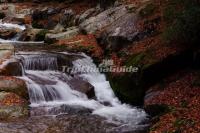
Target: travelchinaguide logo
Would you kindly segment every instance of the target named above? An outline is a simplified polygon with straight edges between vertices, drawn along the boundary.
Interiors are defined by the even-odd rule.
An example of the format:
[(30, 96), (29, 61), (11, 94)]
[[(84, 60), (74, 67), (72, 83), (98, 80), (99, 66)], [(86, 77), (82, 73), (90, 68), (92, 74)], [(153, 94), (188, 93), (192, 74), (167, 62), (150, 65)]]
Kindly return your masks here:
[(125, 66), (116, 66), (114, 65), (114, 61), (112, 60), (103, 60), (102, 63), (101, 63), (97, 66), (86, 66), (88, 65), (83, 66), (73, 67), (71, 68), (67, 66), (63, 66), (63, 72), (75, 74), (78, 73), (98, 73), (96, 72), (107, 73), (135, 73), (139, 71), (138, 67), (128, 66), (129, 67)]

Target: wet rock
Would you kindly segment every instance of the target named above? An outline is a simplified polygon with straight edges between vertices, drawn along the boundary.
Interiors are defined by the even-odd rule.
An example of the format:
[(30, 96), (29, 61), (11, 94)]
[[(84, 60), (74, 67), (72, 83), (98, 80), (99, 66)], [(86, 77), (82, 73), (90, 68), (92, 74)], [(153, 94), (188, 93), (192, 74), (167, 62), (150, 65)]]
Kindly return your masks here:
[(86, 81), (82, 80), (84, 79), (78, 78), (74, 78), (70, 80), (69, 83), (70, 87), (73, 89), (83, 93), (87, 95), (88, 98), (94, 98), (95, 96), (94, 88), (91, 84)]
[(15, 59), (10, 59), (4, 62), (8, 62), (0, 69), (0, 75), (3, 76), (22, 76), (23, 72), (23, 69), (21, 64), (19, 60)]
[(7, 40), (13, 38), (17, 33), (17, 29), (6, 29), (2, 28), (4, 29), (0, 29), (0, 38)]
[(21, 97), (25, 99), (28, 99), (29, 98), (28, 91), (26, 84), (23, 80), (13, 77), (11, 77), (1, 76), (0, 79), (0, 91), (11, 92), (16, 94)]
[(35, 107), (31, 108), (31, 116), (35, 116), (48, 115), (55, 115), (70, 114), (70, 115), (75, 114), (91, 114), (92, 112), (92, 110), (90, 109), (79, 106), (74, 106), (64, 105), (60, 105), (62, 106), (52, 107)]
[(73, 27), (66, 29), (68, 31), (55, 34), (51, 33), (46, 34), (45, 39), (47, 42), (52, 41), (50, 42), (54, 42), (61, 39), (68, 39), (73, 37), (79, 34), (80, 32), (78, 28), (76, 27)]
[(9, 122), (5, 122), (0, 124), (0, 132), (3, 133), (9, 133), (22, 132), (31, 133), (35, 132), (58, 133), (69, 133), (67, 132), (74, 133), (88, 133), (92, 131), (96, 133), (99, 133), (112, 132), (112, 129), (116, 126), (113, 124), (111, 124), (107, 122), (102, 118), (98, 116), (85, 114), (78, 114), (70, 115), (64, 114), (56, 117), (48, 116), (31, 117), (27, 119), (23, 119)]
[(2, 21), (2, 22), (7, 23), (9, 23), (21, 25), (25, 24), (25, 19), (24, 18), (12, 17), (5, 17)]
[(36, 35), (43, 30), (41, 29), (27, 28), (29, 29), (24, 30), (21, 34), (18, 40), (21, 41), (35, 41), (36, 39)]

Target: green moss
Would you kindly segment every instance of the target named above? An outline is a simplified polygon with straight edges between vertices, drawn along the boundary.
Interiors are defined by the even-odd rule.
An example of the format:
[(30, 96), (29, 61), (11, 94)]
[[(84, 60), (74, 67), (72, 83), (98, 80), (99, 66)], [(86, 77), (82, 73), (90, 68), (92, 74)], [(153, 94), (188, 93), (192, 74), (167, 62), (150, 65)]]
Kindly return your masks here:
[(127, 73), (123, 75), (120, 75), (112, 77), (112, 76), (108, 74), (108, 78), (110, 82), (111, 86), (113, 89), (115, 93), (119, 98), (121, 101), (135, 105), (139, 105), (143, 104), (143, 102), (144, 90), (143, 90), (138, 82), (140, 80), (136, 79), (139, 77), (137, 74)]
[(35, 28), (39, 28), (40, 29), (44, 28), (44, 26), (40, 24), (39, 25), (37, 21), (33, 21), (32, 23), (32, 27)]
[(141, 17), (146, 17), (151, 15), (155, 12), (156, 8), (156, 6), (152, 3), (147, 4), (143, 9), (141, 9), (139, 13)]
[(45, 36), (48, 32), (49, 31), (45, 29), (43, 30), (42, 30), (38, 33), (36, 35), (35, 40), (38, 41), (44, 41), (45, 37)]
[(142, 60), (144, 59), (145, 55), (144, 53), (139, 53), (141, 54), (132, 55), (128, 60), (125, 65), (128, 67), (130, 66), (139, 67), (137, 66), (141, 65)]

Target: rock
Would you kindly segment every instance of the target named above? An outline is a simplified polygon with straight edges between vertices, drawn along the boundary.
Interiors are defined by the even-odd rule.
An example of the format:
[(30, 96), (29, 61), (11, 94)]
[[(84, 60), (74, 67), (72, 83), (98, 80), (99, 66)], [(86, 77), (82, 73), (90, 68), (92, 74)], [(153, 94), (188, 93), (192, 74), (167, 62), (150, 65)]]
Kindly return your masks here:
[(14, 52), (14, 46), (10, 44), (0, 44), (0, 62), (1, 66), (0, 64), (0, 69), (5, 65), (3, 64), (2, 64), (5, 60), (11, 57)]
[(19, 118), (28, 116), (29, 113), (28, 108), (28, 101), (24, 100), (26, 99), (21, 98), (17, 95), (13, 93), (7, 92), (0, 92), (0, 120), (4, 120), (8, 121), (7, 120)]
[(26, 84), (23, 80), (13, 77), (1, 76), (0, 79), (0, 91), (10, 92), (14, 93), (23, 98), (28, 100), (29, 99), (28, 90)]
[(14, 46), (11, 44), (1, 44), (0, 46), (0, 50), (9, 50), (13, 51), (14, 50)]
[(24, 30), (21, 34), (18, 40), (21, 41), (35, 41), (36, 39), (36, 35), (43, 30), (41, 29), (27, 28), (29, 29)]
[(69, 83), (70, 87), (73, 89), (83, 93), (87, 95), (88, 98), (94, 98), (95, 96), (94, 88), (91, 84), (86, 81), (82, 80), (84, 79), (78, 78), (74, 78), (70, 80)]
[(147, 105), (144, 107), (145, 111), (146, 112), (152, 117), (158, 116), (165, 113), (170, 111), (169, 107), (167, 105), (161, 104), (155, 104), (151, 105)]
[(65, 28), (75, 26), (75, 22), (76, 24), (75, 20), (75, 16), (76, 16), (73, 10), (69, 9), (71, 10), (65, 10), (65, 11), (61, 18), (60, 19), (60, 24), (64, 26)]
[(0, 68), (0, 75), (3, 76), (22, 76), (23, 72), (23, 69), (21, 64), (19, 60), (13, 58), (13, 59), (6, 60), (2, 68)]
[(27, 107), (21, 106), (0, 106), (0, 120), (6, 121), (8, 120), (20, 118), (28, 117), (29, 112), (28, 109), (28, 104)]
[(90, 9), (89, 9), (79, 16), (79, 23), (83, 22), (84, 21), (90, 17), (94, 14), (96, 14), (98, 10), (97, 8), (92, 8)]
[(58, 23), (53, 30), (52, 33), (57, 33), (62, 32), (66, 29), (59, 23)]
[(128, 13), (122, 17), (122, 19), (117, 20), (111, 24), (111, 25), (106, 28), (105, 28), (104, 32), (101, 33), (100, 38), (102, 42), (100, 43), (105, 44), (106, 44), (105, 48), (115, 50), (117, 50), (121, 48), (126, 44), (129, 42), (131, 42), (137, 39), (137, 34), (138, 36), (139, 31), (137, 27), (137, 21), (138, 19), (137, 14), (133, 13)]
[(112, 5), (114, 5), (115, 1), (116, 0), (99, 0), (100, 6), (102, 9), (105, 9), (111, 6)]
[(68, 28), (66, 32), (59, 33), (55, 34), (51, 33), (46, 34), (45, 39), (47, 42), (52, 41), (50, 42), (54, 42), (61, 39), (68, 39), (73, 37), (79, 34), (80, 32), (78, 28), (76, 27), (70, 27), (72, 28)]
[(121, 17), (125, 15), (129, 12), (130, 12), (130, 9), (134, 7), (131, 5), (126, 5), (128, 6), (123, 5), (118, 7), (113, 7), (106, 10), (95, 16), (93, 16), (89, 18), (82, 22), (79, 26), (81, 29), (81, 30), (85, 31), (85, 32), (90, 34), (95, 33), (98, 31), (100, 31), (107, 26), (111, 24)]
[(5, 40), (12, 39), (17, 33), (16, 29), (6, 29), (2, 28), (4, 29), (0, 29), (0, 38), (5, 39)]
[(52, 29), (59, 23), (60, 15), (59, 15), (61, 10), (58, 6), (58, 8), (53, 8), (53, 7), (51, 8), (45, 7), (43, 8), (38, 8), (33, 11), (32, 16), (32, 20), (33, 20), (32, 24), (33, 28), (39, 28)]
[(47, 13), (48, 9), (45, 7), (42, 9), (35, 9), (32, 14), (32, 19), (34, 20), (47, 19), (48, 19), (48, 14)]
[(2, 22), (7, 23), (9, 23), (21, 25), (25, 24), (25, 19), (24, 18), (12, 17), (5, 17), (2, 21)]
[(4, 17), (6, 16), (4, 12), (0, 12), (0, 19), (6, 18)]

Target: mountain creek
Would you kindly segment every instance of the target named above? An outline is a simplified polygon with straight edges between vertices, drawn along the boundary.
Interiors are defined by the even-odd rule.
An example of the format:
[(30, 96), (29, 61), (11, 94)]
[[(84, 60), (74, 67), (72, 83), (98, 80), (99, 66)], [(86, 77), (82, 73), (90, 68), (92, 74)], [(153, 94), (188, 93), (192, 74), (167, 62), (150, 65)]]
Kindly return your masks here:
[[(162, 38), (174, 35), (165, 35), (166, 29), (170, 27), (168, 24), (172, 10), (168, 11), (168, 5), (172, 1), (150, 0), (62, 0), (57, 1), (49, 0), (12, 0), (8, 2), (4, 1), (0, 1), (0, 133), (149, 133), (176, 133), (200, 131), (198, 124), (200, 119), (197, 115), (199, 105), (198, 98), (200, 101), (199, 76), (200, 56), (199, 47), (195, 45), (184, 45), (175, 41), (169, 43)], [(133, 70), (125, 72), (119, 70)], [(112, 68), (114, 69), (104, 70), (106, 68)], [(193, 113), (189, 113), (190, 109)]]

